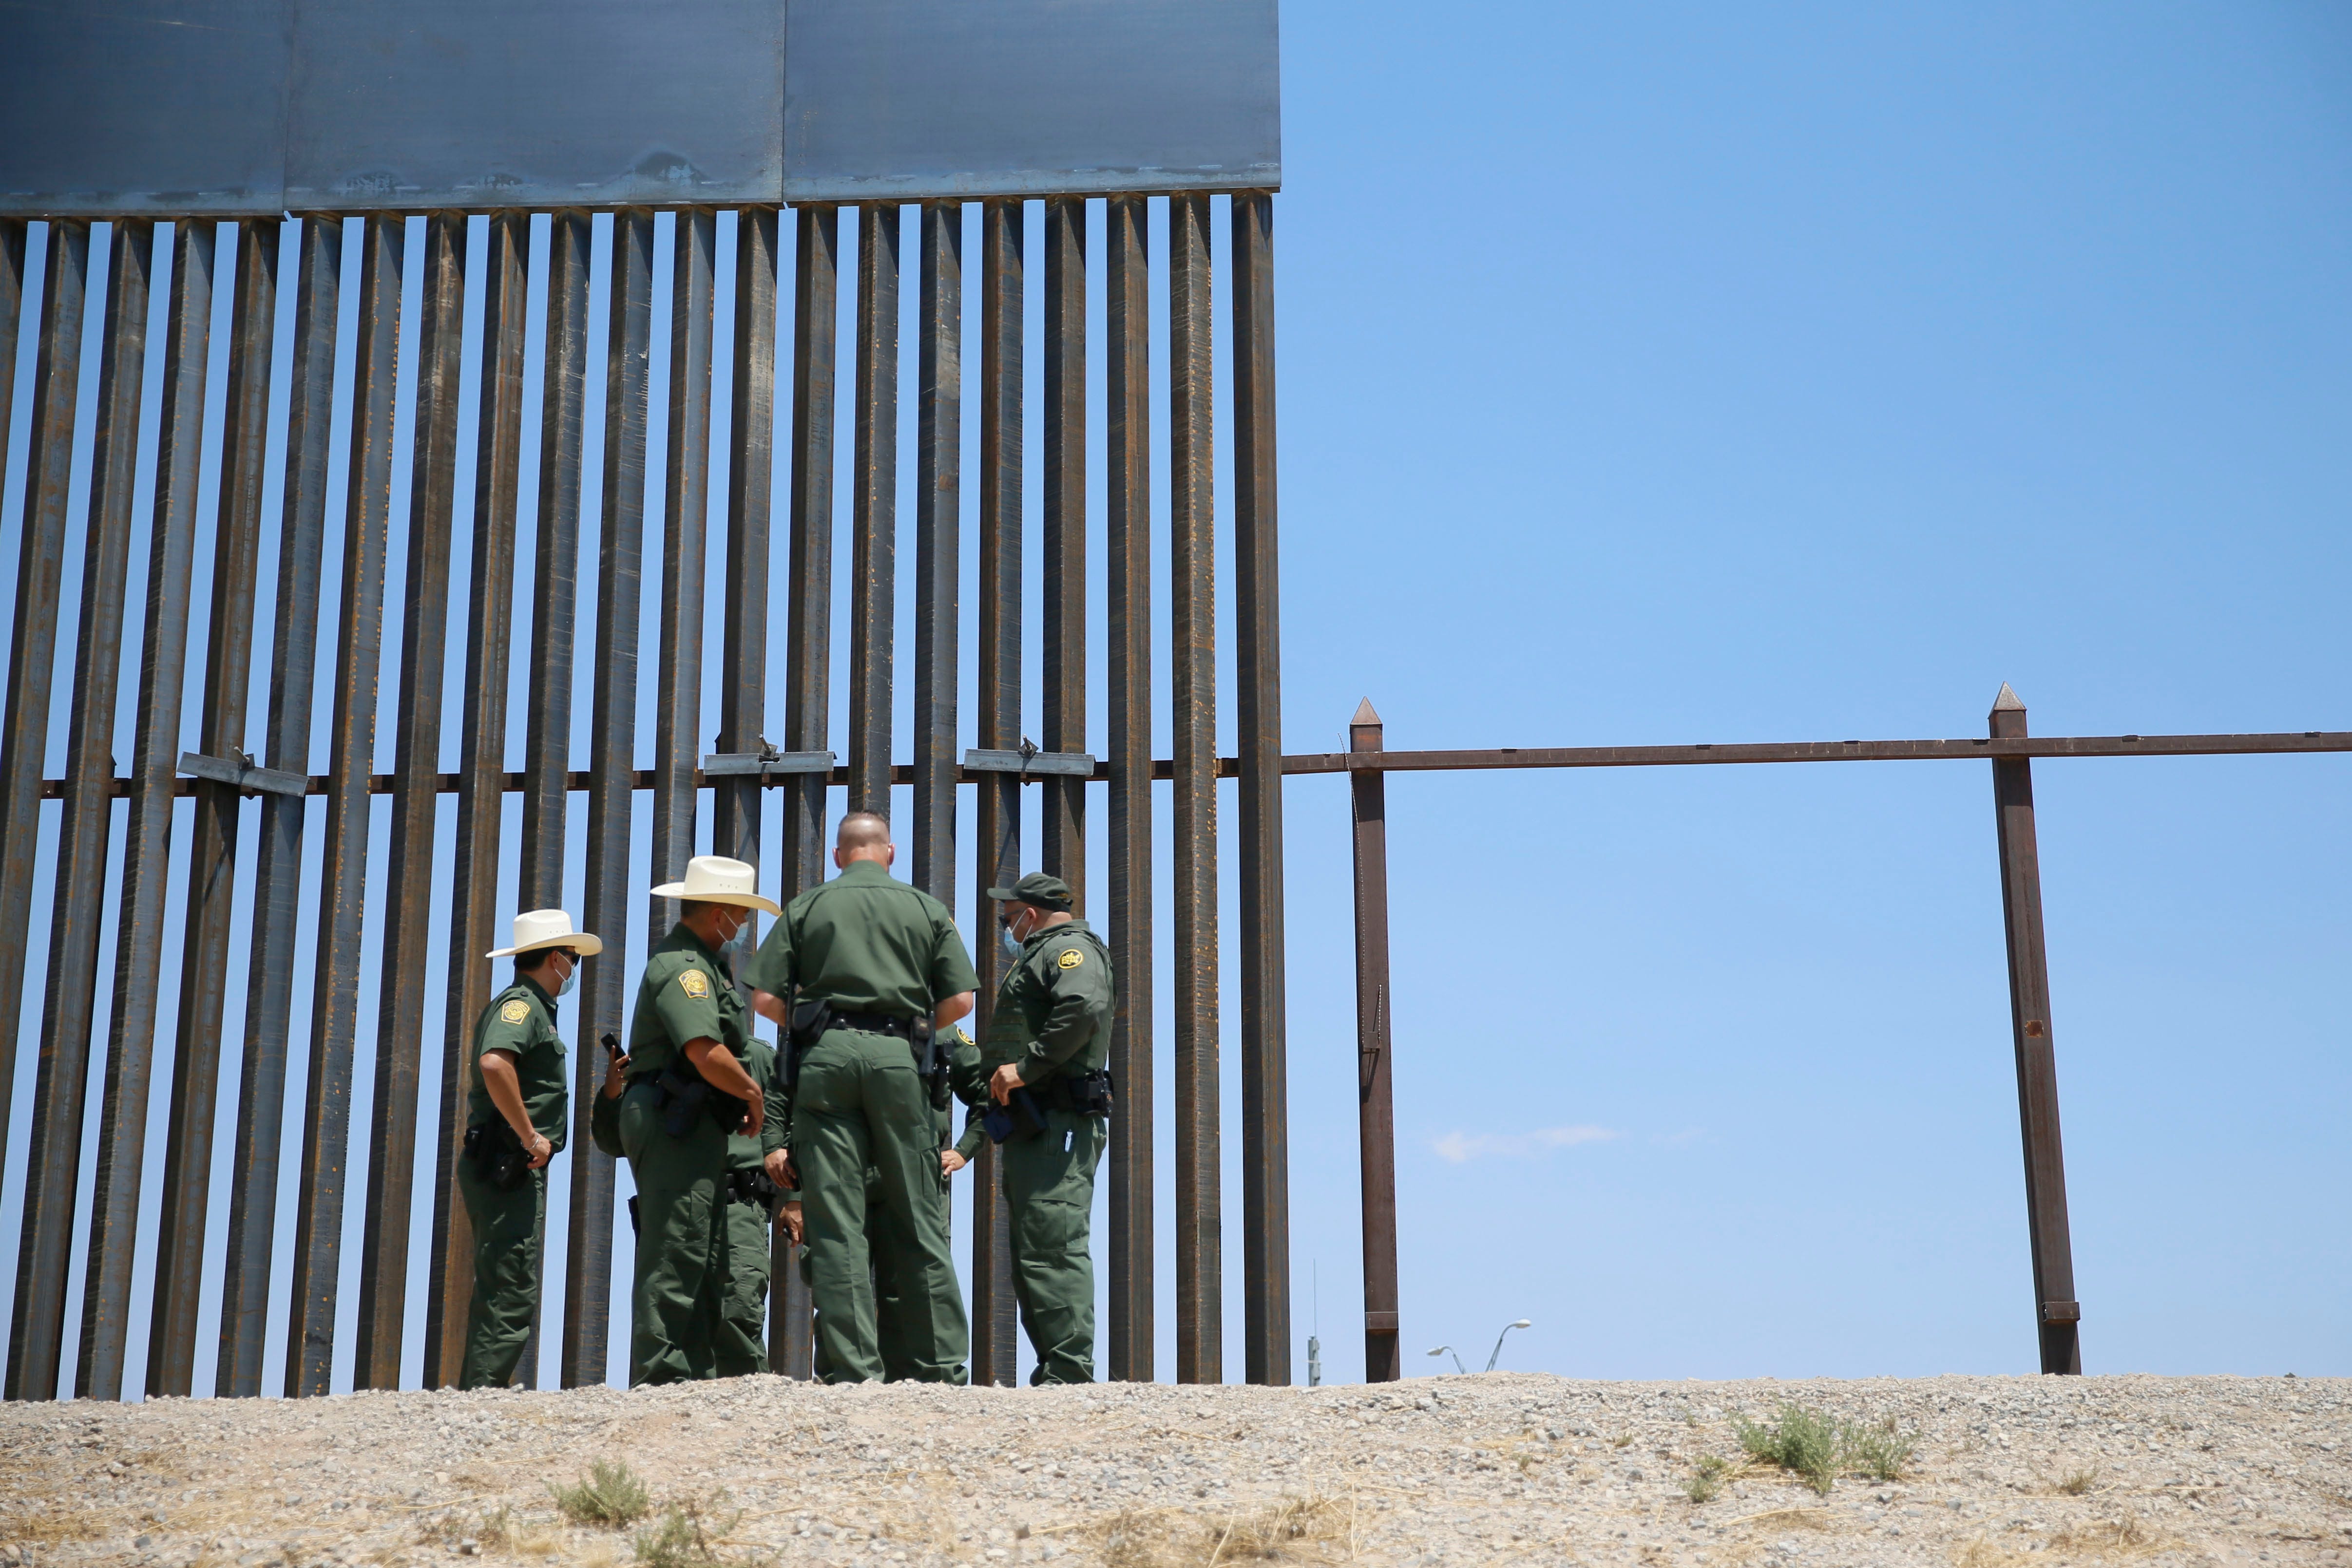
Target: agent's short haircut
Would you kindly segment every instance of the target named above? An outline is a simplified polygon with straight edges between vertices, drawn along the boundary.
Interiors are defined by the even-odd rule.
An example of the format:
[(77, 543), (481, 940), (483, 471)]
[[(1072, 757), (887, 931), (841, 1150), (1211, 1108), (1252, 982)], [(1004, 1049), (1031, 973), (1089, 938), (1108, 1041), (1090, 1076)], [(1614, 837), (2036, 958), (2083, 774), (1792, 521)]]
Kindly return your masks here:
[(578, 963), (578, 956), (575, 950), (565, 946), (558, 946), (538, 949), (517, 956), (514, 961), (515, 971), (518, 976), (535, 973), (541, 968), (554, 954), (562, 953), (572, 957), (574, 963)]
[(889, 843), (889, 825), (885, 816), (870, 811), (856, 811), (844, 816), (837, 829), (836, 847), (844, 852)]

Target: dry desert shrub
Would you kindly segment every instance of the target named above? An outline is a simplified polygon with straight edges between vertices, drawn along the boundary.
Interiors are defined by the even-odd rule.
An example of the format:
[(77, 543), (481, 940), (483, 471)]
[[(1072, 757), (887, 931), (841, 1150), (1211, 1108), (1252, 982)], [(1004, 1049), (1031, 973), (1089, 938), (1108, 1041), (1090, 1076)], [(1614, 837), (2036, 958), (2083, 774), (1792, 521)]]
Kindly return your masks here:
[(2137, 1516), (2126, 1517), (2070, 1527), (2053, 1535), (2049, 1545), (2054, 1551), (2110, 1560), (2126, 1560), (2156, 1554), (2175, 1542), (2149, 1528)]
[(1354, 1561), (1356, 1507), (1353, 1496), (1318, 1494), (1285, 1500), (1259, 1508), (1210, 1520), (1172, 1509), (1126, 1511), (1104, 1519), (1087, 1531), (1106, 1568), (1208, 1568), (1254, 1563), (1335, 1563)]

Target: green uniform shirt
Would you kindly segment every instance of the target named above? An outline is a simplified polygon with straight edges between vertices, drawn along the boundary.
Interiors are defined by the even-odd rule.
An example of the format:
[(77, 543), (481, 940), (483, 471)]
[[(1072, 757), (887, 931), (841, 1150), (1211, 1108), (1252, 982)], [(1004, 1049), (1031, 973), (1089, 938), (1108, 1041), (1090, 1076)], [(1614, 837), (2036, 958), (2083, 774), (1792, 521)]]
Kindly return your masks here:
[(688, 1075), (694, 1071), (684, 1057), (683, 1045), (697, 1038), (714, 1039), (742, 1061), (751, 1037), (747, 1010), (721, 960), (682, 922), (654, 950), (643, 973), (627, 1044), (631, 1082), (675, 1066)]
[(513, 1055), (523, 1104), (534, 1129), (560, 1151), (564, 1145), (568, 1128), (566, 1064), (567, 1048), (555, 1028), (552, 998), (532, 979), (523, 976), (495, 998), (478, 1019), (472, 1046), (473, 1081), (468, 1098), (468, 1125), (504, 1121), (481, 1078), (480, 1061), (486, 1051), (503, 1051)]
[(829, 1001), (835, 1009), (909, 1018), (930, 1015), (941, 1000), (975, 989), (978, 983), (967, 949), (944, 904), (894, 877), (878, 862), (855, 860), (840, 875), (795, 897), (762, 943), (749, 973), (751, 986), (785, 998), (799, 994)]
[(1108, 949), (1081, 918), (1054, 925), (1028, 939), (1019, 958), (1010, 965), (1000, 986), (976, 1066), (985, 1075), (1005, 1062), (1018, 1062), (1024, 1084), (1038, 1085), (1062, 1075), (1086, 1072), (1106, 1066), (1114, 994)]

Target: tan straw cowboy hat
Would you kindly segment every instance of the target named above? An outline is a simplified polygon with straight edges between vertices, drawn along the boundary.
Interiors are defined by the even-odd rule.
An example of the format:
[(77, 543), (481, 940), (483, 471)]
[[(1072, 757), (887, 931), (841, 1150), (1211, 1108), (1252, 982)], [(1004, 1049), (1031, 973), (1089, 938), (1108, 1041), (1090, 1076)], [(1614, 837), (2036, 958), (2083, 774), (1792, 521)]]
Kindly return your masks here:
[(690, 860), (684, 880), (652, 888), (653, 896), (697, 902), (724, 904), (760, 910), (771, 915), (781, 914), (781, 905), (756, 892), (756, 869), (749, 863), (722, 856), (697, 856)]
[(550, 947), (569, 947), (583, 957), (602, 952), (602, 939), (593, 935), (574, 931), (570, 915), (560, 908), (520, 913), (513, 920), (513, 946), (484, 955), (489, 958), (501, 958)]

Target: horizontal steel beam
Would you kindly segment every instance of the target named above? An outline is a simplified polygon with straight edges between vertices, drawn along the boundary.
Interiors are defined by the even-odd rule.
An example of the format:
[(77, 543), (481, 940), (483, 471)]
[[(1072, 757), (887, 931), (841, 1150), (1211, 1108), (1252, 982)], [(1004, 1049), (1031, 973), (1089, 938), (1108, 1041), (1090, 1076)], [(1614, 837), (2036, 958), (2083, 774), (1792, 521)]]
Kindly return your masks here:
[[(1296, 754), (1281, 758), (1284, 775), (1329, 774), (1362, 770), (1390, 772), (2016, 758), (2043, 758), (2336, 753), (2352, 751), (2352, 730), (2246, 734), (1705, 744), (1668, 746)], [(176, 794), (193, 797), (197, 779), (230, 783), (247, 791), (322, 796), (329, 792), (325, 776), (301, 776), (184, 753)], [(696, 781), (698, 788), (718, 778), (770, 773), (781, 788), (786, 777), (822, 770), (816, 761), (831, 753), (782, 752), (769, 759), (754, 753), (706, 756)], [(1025, 771), (1034, 777), (1083, 773), (1090, 781), (1108, 781), (1108, 764), (1087, 756), (1039, 752), (1027, 759)], [(959, 782), (971, 783), (1024, 771), (1018, 751), (971, 750), (959, 771)], [(393, 794), (395, 776), (379, 773), (369, 781), (371, 794)], [(588, 771), (568, 773), (567, 789), (585, 792), (591, 786)], [(893, 784), (912, 785), (916, 769), (904, 764), (892, 767)], [(44, 779), (42, 799), (63, 799), (65, 780)], [(1218, 758), (1217, 777), (1238, 778), (1239, 758)], [(437, 792), (457, 793), (459, 775), (436, 774)], [(526, 789), (525, 774), (504, 774), (506, 793)], [(635, 770), (635, 789), (654, 788), (652, 769)], [(1152, 763), (1154, 779), (1172, 778), (1171, 759)], [(829, 768), (829, 783), (846, 786), (846, 768)], [(127, 798), (131, 781), (117, 778), (111, 794)]]

